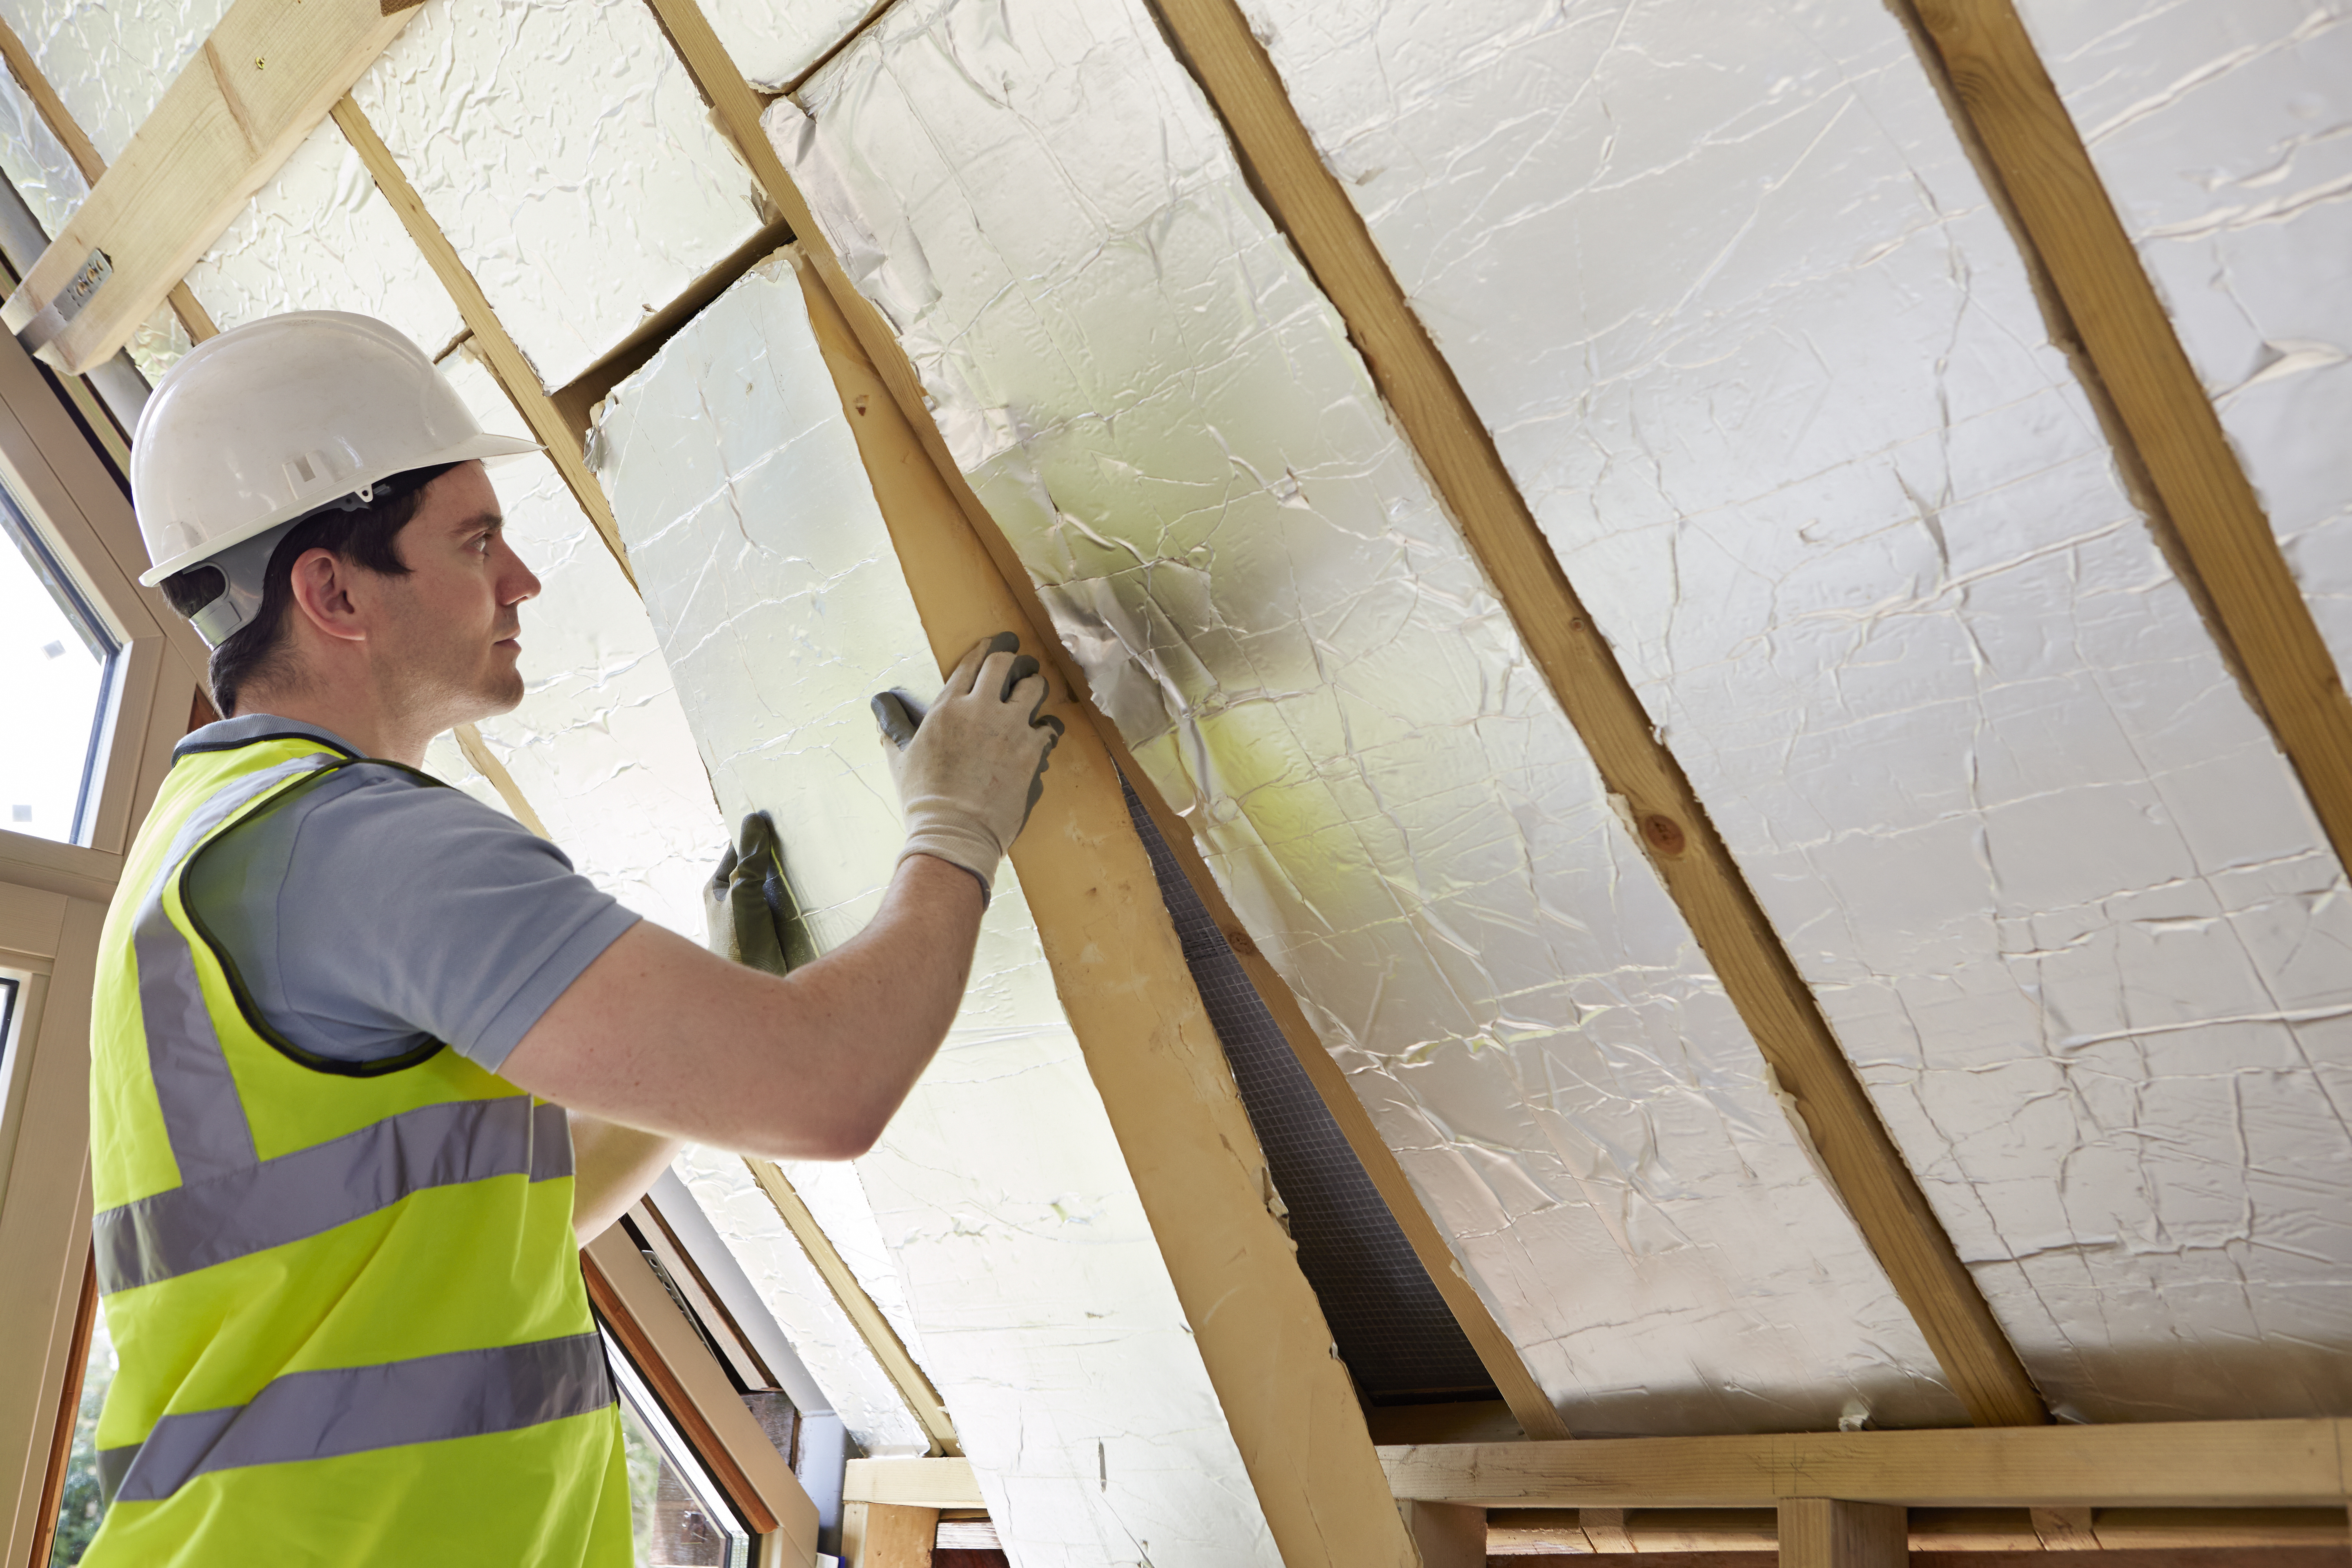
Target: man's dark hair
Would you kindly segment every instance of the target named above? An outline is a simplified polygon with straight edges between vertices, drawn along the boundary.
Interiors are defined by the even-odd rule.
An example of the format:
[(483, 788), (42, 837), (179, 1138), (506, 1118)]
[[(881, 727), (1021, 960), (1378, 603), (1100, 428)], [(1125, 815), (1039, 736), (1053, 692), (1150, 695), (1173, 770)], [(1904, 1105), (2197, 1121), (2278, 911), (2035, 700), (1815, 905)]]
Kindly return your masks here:
[(326, 510), (296, 524), (274, 548), (265, 574), (263, 597), (255, 617), (222, 642), (210, 655), (208, 679), (215, 710), (225, 718), (236, 716), (240, 689), (256, 680), (285, 679), (291, 672), (285, 664), (288, 653), (287, 618), (292, 609), (291, 565), (311, 549), (324, 549), (379, 575), (400, 576), (411, 572), (398, 552), (397, 535), (414, 519), (425, 488), (452, 464), (404, 473), (378, 483), (379, 498), (372, 504), (351, 510)]

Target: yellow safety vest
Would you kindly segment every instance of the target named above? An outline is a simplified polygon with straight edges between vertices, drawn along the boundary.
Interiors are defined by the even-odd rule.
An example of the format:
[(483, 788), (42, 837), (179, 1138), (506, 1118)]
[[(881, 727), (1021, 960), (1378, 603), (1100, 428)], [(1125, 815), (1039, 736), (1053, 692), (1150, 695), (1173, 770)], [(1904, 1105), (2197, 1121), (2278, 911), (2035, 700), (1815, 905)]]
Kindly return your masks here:
[(96, 1434), (109, 1511), (83, 1562), (89, 1565), (628, 1564), (632, 1558), (629, 1499), (617, 1407), (578, 1263), (566, 1116), (436, 1043), (395, 1059), (358, 1065), (320, 1057), (274, 1033), (183, 899), (189, 866), (212, 845), (358, 760), (311, 735), (288, 734), (210, 748), (184, 744), (131, 853), (102, 938), (91, 1037), (93, 1245), (108, 1325), (120, 1362)]

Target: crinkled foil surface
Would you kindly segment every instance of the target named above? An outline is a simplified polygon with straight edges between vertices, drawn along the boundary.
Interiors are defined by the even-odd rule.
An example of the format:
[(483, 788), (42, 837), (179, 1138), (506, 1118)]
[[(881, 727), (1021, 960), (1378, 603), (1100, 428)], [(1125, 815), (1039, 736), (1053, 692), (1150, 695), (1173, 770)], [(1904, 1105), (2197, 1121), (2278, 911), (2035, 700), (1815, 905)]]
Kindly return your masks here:
[(957, 458), (1042, 588), (1063, 636), (1153, 782), (1191, 820), (1248, 931), (1293, 984), (1528, 1365), (1579, 1430), (1658, 1432), (1818, 1427), (1863, 1410), (1904, 1426), (1959, 1418), (1916, 1331), (1793, 1135), (1747, 1035), (1381, 405), (1337, 318), (1247, 191), (1215, 121), (1139, 5), (1065, 0), (903, 0), (767, 121), (847, 266), (901, 333)]
[(377, 317), (403, 331), (430, 354), (438, 353), (465, 330), (458, 310), (338, 126), (331, 120), (320, 123), (185, 278), (190, 289), (222, 330), (292, 310), (342, 310)]
[(642, 0), (473, 0), (425, 7), (352, 92), (512, 336), (551, 389), (570, 380), (760, 228), (760, 198), (743, 164), (714, 131), (698, 90)]
[[(2345, 1296), (2351, 1268), (2352, 899), (2300, 792), (2121, 490), (2099, 430), (1903, 31), (1883, 6), (1423, 5), (1245, 0), (1303, 117), (1477, 407), (1544, 528), (1824, 1005), (1909, 1162), (2035, 1376), (2063, 1413), (2098, 1420), (2331, 1413), (2352, 1398)], [(2325, 106), (2250, 60), (2273, 100), (2256, 132), (2222, 126), (2242, 99), (2224, 84), (2196, 110), (2179, 84), (2231, 58), (2158, 64), (2132, 104), (2180, 95), (2169, 210), (2217, 229), (2185, 262), (2201, 309), (2229, 306), (2238, 244), (2284, 256), (2285, 229), (2211, 218), (2211, 209), (2321, 188), (2286, 125)], [(2085, 37), (2120, 50), (2125, 9), (2081, 7)], [(2224, 6), (2176, 6), (2162, 16), (2211, 42)], [(2342, 247), (2295, 243), (2342, 290)], [(2262, 137), (2282, 138), (2274, 165), (2248, 155)], [(2340, 233), (2340, 201), (2308, 231)]]
[(0, 167), (47, 234), (52, 237), (65, 226), (89, 190), (74, 161), (40, 116), (30, 98), (9, 74), (0, 70)]
[(753, 87), (767, 93), (782, 92), (796, 84), (826, 53), (849, 36), (876, 6), (876, 0), (701, 0), (701, 8), (733, 62)]
[(0, 15), (25, 45), (35, 65), (101, 157), (110, 163), (119, 156), (184, 66), (195, 57), (229, 6), (230, 0), (193, 0), (184, 5), (160, 0), (0, 0)]
[[(700, 889), (727, 838), (672, 679), (644, 605), (549, 458), (532, 454), (492, 467), (509, 541), (543, 584), (540, 596), (521, 606), (524, 699), (515, 711), (479, 721), (481, 737), (556, 841), (598, 887), (639, 914), (699, 942), (706, 932)], [(529, 431), (487, 369), (460, 352), (442, 367), (486, 429), (529, 438)]]
[[(1018, 1564), (1276, 1564), (1272, 1542), (1077, 1045), (1064, 1017), (1022, 892), (1008, 868), (984, 922), (970, 992), (947, 1044), (856, 1177), (898, 1280), (891, 1289), (845, 1211), (856, 1189), (802, 1173), (815, 1208), (887, 1311), (897, 1295), (929, 1374), (948, 1404), (1013, 1561)], [(758, 806), (774, 812), (793, 878), (821, 947), (862, 929), (891, 873), (903, 832), (866, 701), (879, 689), (937, 689), (938, 674), (787, 258), (755, 268), (614, 392), (599, 421), (596, 458), (705, 761), (730, 821)], [(698, 1155), (686, 1173), (721, 1226), (753, 1223), (750, 1204), (704, 1194), (712, 1166)], [(793, 1301), (775, 1306), (796, 1337)]]
[(2227, 5), (2168, 0), (2026, 0), (2018, 6), (2101, 176), (2257, 489), (2340, 669), (2352, 669), (2352, 7), (2338, 0), (2235, 0)]

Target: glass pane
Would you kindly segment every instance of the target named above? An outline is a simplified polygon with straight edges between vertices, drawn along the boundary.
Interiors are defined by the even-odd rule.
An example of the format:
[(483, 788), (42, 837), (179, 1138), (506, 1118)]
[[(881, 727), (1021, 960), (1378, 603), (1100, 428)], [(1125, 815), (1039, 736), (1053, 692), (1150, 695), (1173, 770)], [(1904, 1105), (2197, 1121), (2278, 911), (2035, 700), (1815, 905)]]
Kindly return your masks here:
[(50, 1568), (64, 1568), (79, 1563), (100, 1524), (103, 1510), (96, 1457), (95, 1435), (100, 1409), (116, 1368), (116, 1356), (106, 1328), (103, 1312), (98, 1312), (92, 1326), (90, 1350), (86, 1366), (50, 1556)]
[(0, 828), (59, 841), (72, 842), (95, 775), (95, 743), (103, 714), (116, 646), (14, 502), (0, 491), (0, 526), (11, 542), (0, 550), (0, 689), (7, 692), (11, 745), (0, 749)]
[(630, 1487), (635, 1568), (744, 1568), (750, 1562), (751, 1537), (628, 1362), (608, 1338), (607, 1350), (622, 1395), (621, 1406)]

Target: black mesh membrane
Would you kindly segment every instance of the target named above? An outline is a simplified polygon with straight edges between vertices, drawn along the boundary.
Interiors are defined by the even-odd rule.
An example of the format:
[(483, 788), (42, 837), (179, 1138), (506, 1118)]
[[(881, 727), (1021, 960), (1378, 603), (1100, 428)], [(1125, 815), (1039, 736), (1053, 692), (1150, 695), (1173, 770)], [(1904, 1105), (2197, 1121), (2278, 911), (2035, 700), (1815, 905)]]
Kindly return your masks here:
[(1127, 788), (1128, 809), (1145, 844), (1185, 956), (1228, 1059), (1287, 1215), (1303, 1272), (1318, 1297), (1340, 1355), (1364, 1394), (1376, 1404), (1497, 1398), (1483, 1366), (1224, 939), (1131, 788)]

